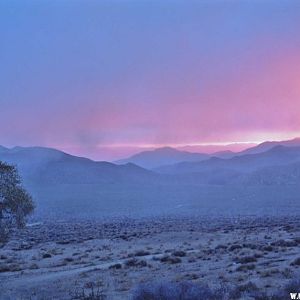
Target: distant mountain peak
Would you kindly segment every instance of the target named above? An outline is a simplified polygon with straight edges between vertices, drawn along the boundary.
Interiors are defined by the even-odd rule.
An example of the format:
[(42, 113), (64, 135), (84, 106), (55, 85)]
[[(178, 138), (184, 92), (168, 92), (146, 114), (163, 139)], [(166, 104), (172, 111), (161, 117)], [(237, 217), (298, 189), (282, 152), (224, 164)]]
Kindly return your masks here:
[(186, 151), (181, 151), (175, 148), (168, 146), (163, 147), (157, 148), (153, 150), (154, 152), (169, 153), (175, 153), (184, 152)]
[(299, 142), (300, 144), (300, 137), (295, 137), (295, 138), (290, 141)]
[(121, 164), (132, 163), (140, 167), (148, 169), (152, 169), (166, 164), (171, 164), (180, 162), (185, 161), (201, 161), (209, 158), (209, 154), (197, 153), (193, 153), (179, 150), (175, 148), (169, 147), (165, 147), (157, 148), (153, 150), (144, 151), (136, 154), (128, 158), (116, 161), (117, 164)]
[(260, 144), (254, 147), (252, 147), (238, 153), (238, 155), (248, 154), (252, 154), (264, 152), (269, 150), (278, 145), (289, 147), (296, 147), (300, 146), (300, 138), (298, 137), (295, 138), (290, 140), (276, 141), (267, 141)]

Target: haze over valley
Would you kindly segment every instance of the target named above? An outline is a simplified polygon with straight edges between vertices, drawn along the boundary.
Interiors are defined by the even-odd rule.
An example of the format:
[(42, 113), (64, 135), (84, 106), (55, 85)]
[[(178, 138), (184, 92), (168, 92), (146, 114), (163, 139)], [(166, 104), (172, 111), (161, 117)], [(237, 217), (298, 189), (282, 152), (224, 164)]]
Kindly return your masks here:
[(216, 215), (255, 214), (263, 215), (294, 214), (299, 211), (300, 169), (300, 138), (288, 141), (265, 143), (237, 153), (223, 152), (211, 154), (183, 152), (172, 148), (161, 148), (151, 151), (143, 152), (130, 158), (119, 161), (115, 163), (94, 161), (86, 158), (73, 156), (55, 149), (39, 147), (17, 147), (9, 149), (1, 146), (0, 160), (17, 165), (25, 185), (37, 201), (37, 209), (35, 217), (86, 218), (112, 217), (121, 216), (127, 217), (186, 214)]

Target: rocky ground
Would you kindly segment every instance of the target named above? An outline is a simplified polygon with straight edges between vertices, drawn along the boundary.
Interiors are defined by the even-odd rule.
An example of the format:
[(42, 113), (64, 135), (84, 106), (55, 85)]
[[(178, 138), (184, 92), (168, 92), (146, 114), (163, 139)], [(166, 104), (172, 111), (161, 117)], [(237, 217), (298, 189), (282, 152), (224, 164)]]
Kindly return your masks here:
[(126, 219), (114, 221), (49, 222), (32, 224), (23, 230), (14, 234), (9, 243), (0, 249), (0, 299), (83, 299), (83, 288), (86, 295), (93, 291), (105, 295), (107, 299), (130, 299), (133, 291), (140, 283), (160, 280), (187, 281), (215, 286), (225, 283), (243, 291), (243, 289), (256, 289), (271, 294), (294, 278), (300, 278), (300, 219), (295, 217), (265, 218), (246, 217), (234, 218), (194, 218), (165, 218), (136, 220)]

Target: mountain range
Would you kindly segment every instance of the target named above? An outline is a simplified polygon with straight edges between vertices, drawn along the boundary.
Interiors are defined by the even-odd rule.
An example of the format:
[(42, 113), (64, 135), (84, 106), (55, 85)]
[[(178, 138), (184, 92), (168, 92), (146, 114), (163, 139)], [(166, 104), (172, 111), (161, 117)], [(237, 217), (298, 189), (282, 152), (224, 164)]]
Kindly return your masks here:
[(226, 158), (230, 158), (236, 155), (235, 153), (229, 150), (224, 151), (216, 152), (212, 154), (204, 153), (196, 153), (185, 151), (179, 150), (175, 148), (167, 147), (161, 147), (163, 148), (158, 148), (151, 151), (144, 151), (134, 155), (128, 158), (115, 161), (114, 163), (118, 164), (133, 163), (147, 169), (152, 169), (168, 164), (173, 164), (181, 162), (197, 162), (206, 160), (212, 157)]
[(300, 146), (300, 138), (296, 138), (292, 140), (282, 141), (277, 141), (265, 142), (258, 145), (236, 153), (229, 150), (225, 151), (216, 152), (211, 154), (205, 153), (193, 153), (186, 151), (182, 151), (174, 148), (168, 147), (158, 148), (154, 150), (150, 151), (144, 151), (127, 158), (119, 160), (114, 163), (118, 164), (133, 163), (141, 167), (149, 169), (154, 169), (160, 167), (164, 165), (169, 165), (184, 162), (198, 162), (207, 160), (213, 157), (222, 158), (226, 158), (226, 159), (247, 154), (255, 154), (264, 152), (276, 146), (280, 145), (284, 146), (293, 147)]
[[(130, 158), (115, 163), (94, 161), (87, 158), (74, 156), (55, 149), (40, 147), (15, 147), (10, 149), (0, 146), (0, 160), (17, 165), (25, 186), (37, 201), (37, 214), (45, 216), (65, 214), (73, 215), (84, 214), (89, 217), (94, 214), (98, 216), (109, 215), (153, 214), (188, 211), (193, 212), (196, 208), (202, 213), (219, 208), (222, 212), (226, 211), (225, 206), (231, 213), (233, 199), (240, 199), (241, 202), (235, 202), (234, 209), (239, 208), (243, 213), (247, 207), (246, 212), (264, 210), (269, 202), (275, 199), (284, 207), (285, 201), (299, 203), (300, 185), (300, 138), (289, 141), (277, 142), (266, 142), (238, 153), (226, 152), (212, 154), (192, 153), (170, 148), (163, 148), (152, 151), (143, 152)], [(247, 202), (254, 197), (256, 202)]]
[(108, 183), (119, 182), (148, 180), (153, 177), (153, 172), (144, 169), (136, 165), (129, 163), (122, 165), (118, 165), (108, 162), (97, 162), (87, 158), (74, 156), (58, 150), (50, 148), (38, 147), (16, 147), (9, 149), (2, 147), (0, 149), (0, 160), (17, 166), (22, 176), (26, 182), (45, 183), (76, 183), (80, 184), (89, 183), (99, 183), (104, 182)]
[(295, 139), (280, 141), (270, 141), (264, 142), (256, 146), (252, 147), (249, 148), (238, 153), (238, 155), (250, 154), (254, 154), (264, 152), (271, 149), (272, 148), (279, 145), (283, 146), (292, 147), (300, 147), (300, 138), (293, 138)]
[[(245, 176), (250, 176), (248, 182), (265, 182), (262, 178), (263, 174), (267, 174), (271, 168), (282, 173), (284, 168), (275, 168), (281, 166), (291, 166), (296, 169), (300, 160), (300, 139), (278, 142), (266, 142), (238, 153), (228, 152), (215, 153), (213, 154), (191, 153), (167, 147), (149, 151), (142, 152), (129, 158), (113, 163), (102, 161), (94, 161), (87, 158), (74, 156), (55, 149), (40, 147), (15, 147), (10, 149), (0, 146), (0, 160), (17, 165), (25, 183), (44, 184), (117, 184), (123, 183), (130, 184), (141, 184), (155, 182), (165, 183), (176, 182), (186, 182), (214, 184), (225, 184), (245, 180)], [(262, 179), (254, 181), (254, 174)]]
[(169, 164), (173, 164), (184, 161), (202, 161), (208, 159), (211, 155), (204, 153), (193, 153), (185, 151), (181, 151), (174, 148), (168, 147), (164, 147), (162, 148), (158, 148), (154, 150), (150, 151), (144, 151), (140, 153), (134, 155), (126, 159), (122, 159), (115, 162), (117, 164), (133, 163), (140, 166), (144, 168), (150, 169), (158, 167), (162, 165)]
[(196, 162), (183, 162), (175, 164), (160, 167), (155, 169), (159, 173), (173, 174), (180, 173), (189, 173), (202, 172), (208, 170), (226, 169), (231, 170), (247, 172), (254, 171), (260, 168), (268, 166), (274, 166), (287, 164), (295, 162), (300, 161), (300, 147), (289, 147), (278, 145), (266, 151), (253, 154), (238, 155), (228, 159), (224, 159), (216, 157), (212, 157), (204, 161)]

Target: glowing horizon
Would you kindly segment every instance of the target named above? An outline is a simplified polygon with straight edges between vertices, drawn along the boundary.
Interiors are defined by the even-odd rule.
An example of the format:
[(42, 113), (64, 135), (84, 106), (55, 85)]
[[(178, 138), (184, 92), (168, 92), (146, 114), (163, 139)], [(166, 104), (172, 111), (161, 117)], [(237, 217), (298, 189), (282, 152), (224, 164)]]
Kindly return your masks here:
[[(88, 152), (80, 147), (69, 145), (24, 145), (28, 147), (39, 146), (49, 147), (60, 150), (77, 156), (81, 156), (96, 160), (114, 161), (134, 155), (144, 151), (153, 150), (166, 147), (169, 147), (184, 151), (199, 153), (206, 153), (210, 154), (218, 152), (226, 151), (239, 152), (258, 145), (265, 142), (278, 142), (296, 139), (300, 139), (300, 134), (292, 136), (285, 135), (277, 138), (273, 138), (269, 140), (243, 141), (210, 142), (202, 143), (193, 143), (171, 144), (107, 144), (94, 146), (92, 151)], [(9, 148), (17, 147), (23, 145), (0, 145)]]

